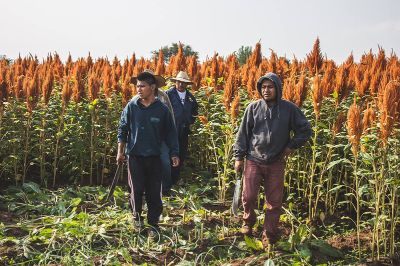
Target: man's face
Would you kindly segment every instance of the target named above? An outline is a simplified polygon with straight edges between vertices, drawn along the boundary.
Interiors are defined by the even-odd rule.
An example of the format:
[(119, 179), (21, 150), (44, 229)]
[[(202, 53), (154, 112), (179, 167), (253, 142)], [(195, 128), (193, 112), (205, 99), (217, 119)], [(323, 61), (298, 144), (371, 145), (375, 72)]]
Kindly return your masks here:
[(175, 83), (175, 87), (176, 87), (178, 91), (183, 92), (184, 92), (187, 86), (187, 83), (182, 82), (180, 81), (176, 81)]
[(147, 82), (138, 80), (136, 85), (137, 91), (137, 93), (140, 99), (144, 99), (146, 100), (150, 98), (152, 96), (154, 96), (155, 86), (155, 84), (151, 85), (150, 86)]
[(265, 101), (270, 102), (276, 101), (277, 94), (276, 92), (275, 83), (270, 80), (264, 80), (261, 85), (261, 92), (262, 96)]

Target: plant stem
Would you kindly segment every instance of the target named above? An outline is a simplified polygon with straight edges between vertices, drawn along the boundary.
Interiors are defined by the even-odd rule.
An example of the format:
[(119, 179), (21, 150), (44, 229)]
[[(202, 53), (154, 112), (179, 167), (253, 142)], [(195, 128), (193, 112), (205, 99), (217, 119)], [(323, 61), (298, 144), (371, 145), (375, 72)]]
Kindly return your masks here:
[[(328, 150), (323, 167), (319, 175), (319, 183), (317, 189), (315, 203), (315, 205), (312, 212), (313, 213), (312, 218), (314, 218), (317, 212), (318, 202), (319, 201), (321, 188), (325, 180), (324, 179), (324, 174), (325, 174), (327, 170), (327, 166), (331, 160), (332, 152), (333, 140), (328, 149)], [(327, 190), (328, 191), (329, 191), (328, 187)]]
[(31, 123), (32, 117), (32, 113), (29, 112), (28, 115), (26, 127), (25, 141), (24, 150), (24, 155), (23, 168), (22, 183), (26, 183), (25, 182), (28, 166), (28, 160), (29, 148), (30, 130)]
[(315, 120), (315, 126), (313, 139), (312, 154), (312, 160), (310, 178), (309, 188), (308, 203), (309, 210), (308, 211), (308, 219), (311, 221), (313, 218), (312, 208), (313, 188), (313, 182), (314, 176), (316, 169), (316, 155), (317, 145), (318, 125), (318, 117), (316, 117)]
[(106, 167), (106, 162), (108, 151), (108, 146), (110, 142), (109, 125), (109, 104), (110, 103), (106, 102), (106, 109), (105, 126), (106, 138), (103, 155), (101, 177), (101, 183), (103, 186), (104, 182), (105, 173), (104, 169), (108, 167)]
[(361, 252), (360, 233), (360, 197), (359, 188), (360, 186), (358, 172), (357, 174), (358, 168), (358, 162), (357, 155), (355, 155), (354, 158), (354, 169), (355, 183), (355, 187), (356, 207), (356, 224), (357, 238), (358, 254), (358, 258), (360, 262), (361, 260)]
[(52, 186), (55, 187), (56, 182), (56, 178), (58, 167), (58, 153), (60, 141), (61, 131), (63, 127), (64, 121), (65, 108), (66, 108), (64, 104), (63, 104), (61, 113), (59, 117), (59, 122), (57, 131), (56, 136), (56, 142), (53, 157), (54, 155), (53, 166), (53, 182)]
[(46, 112), (46, 108), (44, 108), (44, 112), (42, 116), (41, 124), (40, 137), (40, 179), (43, 185), (44, 184), (47, 188), (47, 180), (45, 180), (45, 151), (44, 153), (45, 145), (45, 132), (46, 120), (45, 116)]
[[(93, 109), (91, 112), (91, 123), (90, 142), (90, 170), (89, 168), (90, 176), (90, 185), (93, 185), (93, 170), (94, 152), (94, 142), (95, 134), (94, 130), (95, 124), (95, 110)], [(92, 107), (94, 108), (96, 107)]]
[[(391, 195), (391, 209), (390, 230), (390, 256), (393, 257), (395, 253), (395, 234), (396, 226), (398, 218), (397, 211), (398, 211), (397, 204), (396, 205), (399, 196), (398, 192), (397, 194), (398, 185), (399, 184), (396, 183), (392, 184)], [(399, 180), (399, 175), (398, 177), (399, 172), (395, 170), (393, 180)], [(394, 150), (394, 154), (399, 154), (398, 146), (398, 142), (397, 141)], [(397, 158), (397, 165), (395, 165), (394, 168), (390, 168), (392, 169), (399, 169), (399, 162)]]
[[(372, 241), (371, 246), (372, 260), (376, 259), (375, 258), (375, 247), (380, 245), (379, 244), (379, 234), (378, 230), (379, 216), (379, 202), (380, 198), (379, 193), (379, 175), (375, 174), (374, 175), (374, 179), (375, 185), (374, 189), (375, 203), (375, 217), (374, 224), (372, 232)], [(375, 161), (372, 165), (373, 169), (373, 172), (376, 173), (376, 168)]]

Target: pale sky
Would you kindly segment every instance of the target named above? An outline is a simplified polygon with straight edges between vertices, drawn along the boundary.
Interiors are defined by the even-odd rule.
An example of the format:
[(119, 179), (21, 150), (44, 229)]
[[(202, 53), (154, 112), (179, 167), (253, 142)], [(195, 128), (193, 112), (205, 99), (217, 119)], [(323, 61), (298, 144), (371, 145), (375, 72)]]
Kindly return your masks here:
[(111, 60), (115, 55), (122, 60), (135, 53), (137, 57), (150, 57), (150, 52), (173, 42), (182, 42), (189, 45), (198, 52), (201, 60), (205, 59), (207, 55), (212, 56), (215, 50), (221, 55), (226, 56), (244, 46), (254, 46), (257, 41), (261, 40), (263, 55), (269, 57), (271, 48), (280, 56), (303, 59), (312, 48), (315, 39), (319, 36), (323, 54), (339, 63), (343, 62), (352, 51), (357, 61), (363, 53), (371, 49), (376, 53), (379, 46), (383, 47), (389, 56), (392, 49), (400, 57), (400, 0), (302, 0), (275, 1), (265, 0), (205, 0), (201, 1), (163, 0), (148, 1), (107, 0), (0, 0), (0, 55), (5, 55), (10, 58), (32, 54), (41, 58), (46, 57), (49, 52), (57, 52), (64, 61), (70, 52), (73, 58), (86, 57), (89, 51), (93, 58), (107, 56)]

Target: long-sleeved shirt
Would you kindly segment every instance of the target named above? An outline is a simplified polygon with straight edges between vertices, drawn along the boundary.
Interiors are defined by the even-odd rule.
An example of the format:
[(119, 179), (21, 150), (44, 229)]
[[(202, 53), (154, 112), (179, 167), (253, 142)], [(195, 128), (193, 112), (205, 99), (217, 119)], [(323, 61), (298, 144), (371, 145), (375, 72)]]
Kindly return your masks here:
[(146, 107), (140, 103), (139, 97), (130, 101), (124, 109), (121, 115), (118, 131), (118, 142), (127, 142), (126, 153), (130, 155), (151, 156), (156, 156), (160, 155), (160, 149), (162, 141), (164, 140), (170, 150), (170, 156), (179, 156), (179, 150), (177, 132), (173, 120), (171, 112), (168, 109), (158, 98), (153, 103)]

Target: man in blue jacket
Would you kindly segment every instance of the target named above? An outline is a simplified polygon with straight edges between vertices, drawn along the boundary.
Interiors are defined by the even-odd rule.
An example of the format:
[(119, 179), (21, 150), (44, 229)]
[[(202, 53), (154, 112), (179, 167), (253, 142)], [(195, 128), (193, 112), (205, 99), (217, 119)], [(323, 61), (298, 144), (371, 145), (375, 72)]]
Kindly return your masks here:
[[(163, 168), (162, 191), (163, 196), (169, 196), (170, 194), (170, 190), (172, 186), (171, 171), (171, 160), (169, 151), (168, 147), (164, 141), (163, 141), (161, 145), (161, 152), (160, 156)], [(164, 104), (167, 106), (171, 114), (175, 125), (175, 121), (174, 119), (172, 106), (168, 96), (162, 89), (158, 89), (156, 93), (156, 97)], [(143, 72), (148, 72), (154, 75), (153, 71), (149, 69), (147, 69)], [(136, 100), (139, 96), (140, 95), (135, 95), (132, 100)]]
[(128, 154), (128, 180), (131, 191), (130, 196), (130, 203), (135, 217), (136, 225), (140, 226), (143, 224), (142, 213), (142, 199), (144, 193), (148, 209), (148, 214), (147, 216), (148, 224), (158, 230), (159, 217), (162, 212), (161, 188), (162, 176), (162, 163), (160, 158), (161, 148), (161, 144), (164, 140), (170, 151), (170, 155), (173, 167), (179, 166), (179, 151), (177, 134), (172, 115), (166, 106), (160, 100), (156, 98), (157, 90), (165, 84), (165, 80), (160, 76), (147, 72), (142, 72), (136, 77), (132, 78), (131, 82), (136, 84), (137, 92), (139, 97), (134, 99), (127, 104), (122, 113), (118, 130), (118, 146), (117, 163), (120, 164), (125, 160), (125, 154)]
[[(238, 132), (234, 148), (235, 162), (235, 169), (238, 173), (244, 168), (244, 172), (242, 199), (244, 210), (243, 218), (244, 222), (241, 232), (246, 235), (252, 235), (252, 228), (256, 221), (255, 208), (260, 186), (263, 183), (267, 208), (264, 220), (263, 239), (263, 245), (274, 244), (279, 238), (278, 225), (282, 206), (284, 183), (284, 173), (286, 158), (296, 149), (302, 146), (311, 137), (311, 130), (310, 125), (302, 112), (295, 104), (282, 99), (282, 84), (280, 79), (275, 73), (268, 73), (258, 79), (257, 90), (263, 98), (248, 105)], [(292, 137), (290, 132), (294, 133)], [(246, 160), (244, 167), (244, 159)]]
[(194, 122), (198, 113), (198, 104), (194, 96), (187, 90), (187, 86), (192, 83), (188, 76), (186, 72), (180, 71), (176, 77), (169, 79), (175, 82), (175, 85), (166, 92), (171, 102), (174, 114), (176, 126), (178, 134), (179, 148), (179, 153), (180, 163), (178, 167), (172, 168), (171, 175), (172, 181), (175, 185), (179, 179), (180, 170), (187, 155), (188, 147), (188, 138), (190, 131), (190, 127)]

